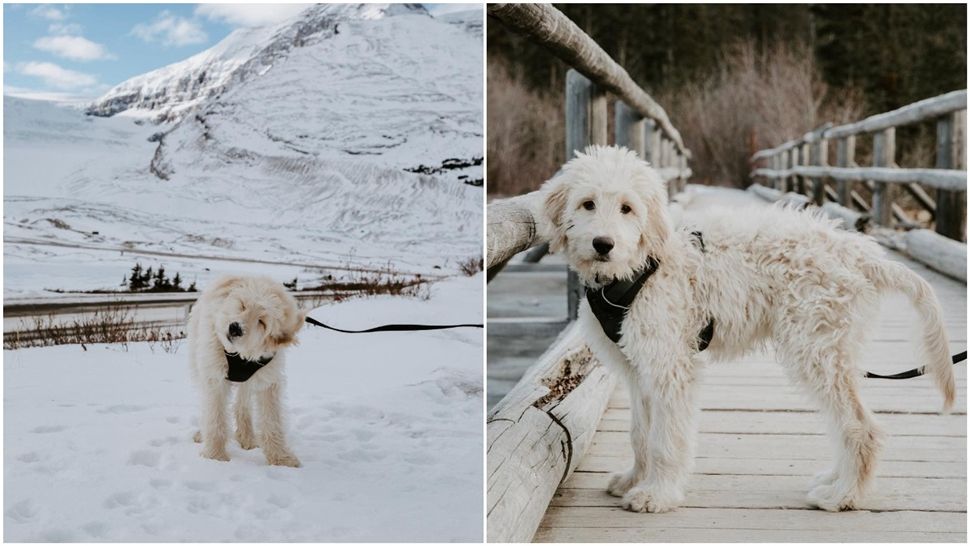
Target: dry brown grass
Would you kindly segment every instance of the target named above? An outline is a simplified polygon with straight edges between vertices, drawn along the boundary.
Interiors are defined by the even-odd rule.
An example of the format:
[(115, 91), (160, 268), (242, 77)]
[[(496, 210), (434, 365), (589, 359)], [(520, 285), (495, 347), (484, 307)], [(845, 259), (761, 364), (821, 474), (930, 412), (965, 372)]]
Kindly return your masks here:
[(477, 257), (469, 258), (463, 261), (459, 262), (459, 270), (465, 275), (470, 277), (482, 271), (484, 267), (483, 257)]
[(131, 309), (123, 306), (110, 306), (70, 322), (58, 321), (54, 314), (30, 318), (25, 332), (4, 334), (4, 350), (34, 347), (45, 347), (70, 344), (80, 345), (86, 350), (86, 345), (106, 343), (120, 344), (125, 350), (132, 342), (148, 342), (153, 353), (157, 348), (167, 353), (176, 353), (185, 335), (184, 331), (174, 332), (157, 327), (139, 326), (136, 322)]
[(487, 144), (487, 167), (488, 193), (496, 195), (516, 195), (532, 190), (555, 173), (563, 162), (564, 154), (564, 118), (562, 89), (556, 88), (543, 95), (533, 91), (501, 60), (488, 59), (487, 112), (488, 139)]
[(748, 184), (749, 160), (754, 151), (775, 146), (828, 122), (837, 124), (860, 119), (864, 112), (864, 102), (860, 92), (832, 90), (824, 82), (809, 49), (777, 45), (760, 54), (752, 42), (742, 42), (724, 51), (720, 70), (701, 81), (676, 89), (662, 91), (656, 98), (667, 110), (694, 156), (691, 162), (695, 182), (742, 187)]

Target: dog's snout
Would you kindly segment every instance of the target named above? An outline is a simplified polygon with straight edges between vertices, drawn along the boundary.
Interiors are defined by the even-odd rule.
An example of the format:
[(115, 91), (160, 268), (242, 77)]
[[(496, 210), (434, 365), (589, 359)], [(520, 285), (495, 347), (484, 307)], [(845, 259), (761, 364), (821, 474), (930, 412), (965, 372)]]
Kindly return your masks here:
[(597, 237), (593, 239), (592, 244), (597, 253), (603, 256), (607, 255), (611, 251), (614, 246), (614, 242), (612, 238), (606, 237)]
[(241, 326), (238, 322), (234, 322), (229, 325), (228, 332), (228, 337), (231, 338), (239, 337), (243, 335), (243, 330)]

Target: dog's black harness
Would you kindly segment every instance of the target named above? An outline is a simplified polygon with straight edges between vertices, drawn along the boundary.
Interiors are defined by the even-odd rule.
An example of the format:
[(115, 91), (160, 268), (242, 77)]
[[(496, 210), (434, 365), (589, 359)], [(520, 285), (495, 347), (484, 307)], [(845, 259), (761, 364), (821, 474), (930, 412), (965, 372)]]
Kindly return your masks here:
[(233, 382), (245, 382), (266, 365), (272, 361), (275, 356), (263, 357), (257, 360), (250, 360), (242, 358), (238, 353), (233, 353), (225, 352), (226, 359), (228, 364), (228, 371), (226, 379)]
[[(598, 289), (591, 289), (586, 286), (586, 298), (591, 310), (605, 333), (615, 344), (621, 340), (621, 326), (626, 314), (639, 292), (648, 280), (656, 271), (660, 264), (652, 255), (647, 260), (642, 270), (638, 271), (631, 280), (617, 280)], [(714, 320), (712, 317), (708, 323), (701, 331), (698, 336), (698, 352), (705, 350), (711, 342), (714, 332)], [(705, 251), (704, 243), (701, 232), (696, 231), (691, 234), (698, 239), (701, 252)]]

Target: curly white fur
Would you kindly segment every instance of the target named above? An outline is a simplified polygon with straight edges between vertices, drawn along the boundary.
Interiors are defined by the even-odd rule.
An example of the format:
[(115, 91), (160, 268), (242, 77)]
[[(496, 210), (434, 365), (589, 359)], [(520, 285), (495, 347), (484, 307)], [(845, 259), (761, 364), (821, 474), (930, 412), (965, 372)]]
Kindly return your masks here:
[[(655, 171), (625, 148), (591, 147), (566, 164), (560, 174), (543, 185), (544, 214), (539, 227), (554, 251), (561, 251), (586, 285), (595, 287), (619, 278), (630, 278), (651, 255), (661, 263), (626, 314), (619, 345), (609, 340), (584, 301), (578, 319), (590, 346), (603, 363), (621, 375), (629, 385), (632, 416), (631, 438), (635, 456), (633, 468), (612, 478), (608, 490), (632, 511), (663, 512), (680, 505), (692, 462), (696, 412), (695, 393), (699, 371), (707, 361), (735, 359), (748, 352), (769, 345), (792, 380), (806, 388), (820, 404), (838, 448), (834, 468), (819, 475), (808, 495), (809, 503), (827, 510), (853, 509), (873, 476), (882, 434), (857, 392), (859, 354), (883, 292), (896, 289), (908, 295), (922, 317), (922, 360), (935, 375), (947, 410), (954, 402), (955, 385), (939, 303), (927, 282), (901, 265), (885, 259), (882, 248), (870, 238), (840, 230), (817, 213), (774, 208), (711, 212), (694, 224), (675, 231), (666, 211), (666, 187)], [(698, 354), (698, 335), (712, 317), (717, 325), (708, 350)], [(594, 238), (610, 238), (614, 246), (605, 257), (593, 247)], [(690, 231), (702, 231), (706, 251), (702, 251)]]
[[(194, 440), (203, 444), (202, 456), (223, 462), (230, 459), (226, 449), (229, 428), (227, 411), (232, 383), (226, 379), (228, 368), (225, 352), (238, 352), (241, 357), (251, 360), (272, 356), (272, 360), (245, 382), (238, 384), (235, 407), (236, 439), (245, 450), (257, 447), (257, 436), (252, 423), (251, 406), (255, 401), (259, 418), (259, 443), (269, 464), (298, 467), (301, 463), (286, 445), (281, 394), (284, 387), (285, 348), (296, 343), (296, 335), (302, 326), (305, 315), (299, 308), (294, 298), (277, 282), (265, 277), (223, 277), (202, 293), (192, 309), (189, 320), (189, 356), (192, 375), (201, 392), (202, 402), (200, 429)], [(230, 326), (234, 322), (237, 326), (239, 335), (230, 335)]]

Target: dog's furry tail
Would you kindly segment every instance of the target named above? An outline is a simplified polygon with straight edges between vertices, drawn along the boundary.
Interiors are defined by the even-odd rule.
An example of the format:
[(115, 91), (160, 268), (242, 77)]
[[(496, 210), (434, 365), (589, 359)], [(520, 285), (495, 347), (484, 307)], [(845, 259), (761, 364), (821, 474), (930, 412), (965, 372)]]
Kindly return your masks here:
[(896, 290), (908, 296), (920, 316), (921, 348), (921, 358), (926, 370), (932, 373), (944, 398), (943, 413), (948, 412), (953, 406), (956, 395), (956, 385), (948, 342), (942, 318), (942, 309), (932, 287), (921, 277), (902, 264), (886, 260), (881, 261), (868, 269), (868, 277), (879, 288)]

